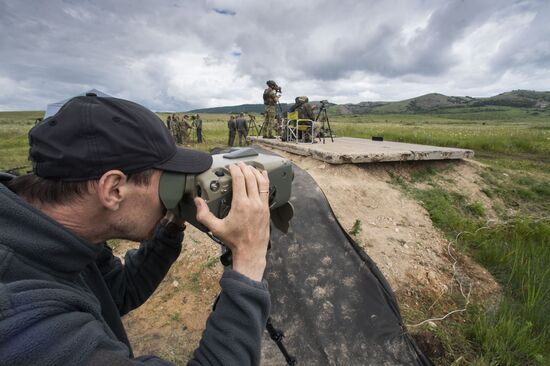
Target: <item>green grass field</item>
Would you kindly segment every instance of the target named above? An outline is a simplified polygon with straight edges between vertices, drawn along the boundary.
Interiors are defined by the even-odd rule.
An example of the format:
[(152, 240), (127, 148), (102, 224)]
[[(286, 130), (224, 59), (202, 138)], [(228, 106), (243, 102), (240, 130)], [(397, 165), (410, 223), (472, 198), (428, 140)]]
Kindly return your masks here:
[[(477, 160), (487, 165), (482, 175), (485, 194), (490, 198), (497, 198), (500, 203), (494, 207), (500, 221), (489, 225), (482, 206), (469, 204), (460, 194), (448, 192), (443, 185), (433, 184), (428, 188), (416, 189), (406, 181), (397, 182), (406, 192), (422, 203), (429, 213), (435, 225), (453, 240), (457, 233), (466, 231), (470, 233), (461, 236), (458, 246), (490, 270), (503, 287), (503, 300), (497, 307), (487, 309), (477, 306), (470, 307), (462, 322), (447, 323), (453, 332), (440, 331), (439, 337), (444, 343), (446, 355), (437, 360), (440, 364), (469, 365), (550, 365), (550, 116), (546, 113), (511, 108), (494, 110), (487, 108), (481, 110), (452, 112), (436, 115), (373, 115), (331, 116), (331, 126), (335, 135), (368, 138), (374, 135), (382, 135), (387, 140), (474, 149)], [(42, 112), (0, 112), (0, 171), (23, 166), (21, 173), (29, 169), (27, 133)], [(206, 144), (188, 146), (207, 151), (215, 147), (226, 147), (228, 115), (202, 114)], [(411, 179), (428, 181), (432, 175), (420, 172)], [(167, 114), (160, 113), (164, 120)]]

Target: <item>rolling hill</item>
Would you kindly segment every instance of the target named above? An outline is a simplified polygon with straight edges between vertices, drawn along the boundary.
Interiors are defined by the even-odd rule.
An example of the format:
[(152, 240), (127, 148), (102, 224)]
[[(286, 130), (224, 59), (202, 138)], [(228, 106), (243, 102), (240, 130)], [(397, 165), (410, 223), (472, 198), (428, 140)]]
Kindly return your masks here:
[[(432, 93), (409, 99), (393, 102), (362, 102), (355, 104), (336, 104), (330, 103), (328, 110), (331, 114), (338, 115), (363, 114), (407, 114), (446, 113), (468, 108), (482, 109), (489, 107), (501, 107), (532, 108), (540, 110), (550, 110), (550, 92), (523, 90), (515, 90), (484, 98), (449, 96), (437, 93)], [(245, 104), (243, 105), (196, 109), (188, 112), (199, 113), (259, 113), (264, 111), (264, 104)], [(284, 112), (289, 108), (291, 104), (280, 104)], [(317, 105), (318, 102), (311, 102)]]

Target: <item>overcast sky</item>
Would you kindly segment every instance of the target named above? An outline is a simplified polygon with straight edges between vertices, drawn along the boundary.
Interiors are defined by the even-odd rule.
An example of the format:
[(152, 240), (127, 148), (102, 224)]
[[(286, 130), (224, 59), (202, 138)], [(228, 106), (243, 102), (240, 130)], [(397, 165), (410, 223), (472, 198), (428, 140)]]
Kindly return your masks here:
[(550, 1), (486, 0), (351, 0), (267, 1), (253, 0), (231, 1), (187, 0), (0, 0), (0, 110), (41, 110), (49, 102), (62, 100), (93, 87), (115, 96), (136, 101), (156, 111), (181, 111), (195, 108), (262, 102), (262, 92), (268, 79), (276, 80), (283, 89), (282, 102), (291, 102), (297, 95), (307, 95), (312, 100), (326, 99), (335, 103), (400, 100), (432, 92), (462, 96), (488, 96), (515, 89), (550, 90)]

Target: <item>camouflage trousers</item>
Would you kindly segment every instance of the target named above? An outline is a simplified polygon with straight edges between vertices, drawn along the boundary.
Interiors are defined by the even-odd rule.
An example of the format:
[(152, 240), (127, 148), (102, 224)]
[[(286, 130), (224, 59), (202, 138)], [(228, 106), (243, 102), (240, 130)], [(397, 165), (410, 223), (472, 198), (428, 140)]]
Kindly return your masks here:
[(189, 128), (184, 127), (186, 126), (181, 126), (180, 129), (180, 139), (182, 142), (183, 143), (188, 143), (190, 140), (190, 133)]
[(182, 143), (180, 134), (180, 130), (179, 123), (174, 121), (174, 122), (171, 123), (171, 127), (170, 131), (176, 143), (180, 144)]
[(266, 104), (265, 111), (265, 121), (263, 133), (263, 137), (266, 138), (273, 138), (273, 131), (276, 127), (275, 112), (275, 106), (267, 105)]
[(248, 133), (248, 131), (244, 130), (238, 130), (238, 142), (239, 146), (246, 146), (247, 144), (247, 140), (246, 140)]
[(229, 146), (233, 146), (234, 144), (235, 137), (236, 133), (236, 130), (229, 130), (228, 145)]

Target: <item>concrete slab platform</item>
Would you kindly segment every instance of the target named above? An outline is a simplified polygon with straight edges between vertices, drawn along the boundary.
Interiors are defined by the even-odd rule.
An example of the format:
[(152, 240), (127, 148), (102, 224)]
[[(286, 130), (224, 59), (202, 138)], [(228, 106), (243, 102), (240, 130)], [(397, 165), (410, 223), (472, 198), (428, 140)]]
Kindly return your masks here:
[(348, 137), (335, 137), (332, 143), (330, 139), (326, 139), (326, 143), (319, 142), (314, 144), (307, 143), (284, 142), (277, 139), (265, 139), (261, 137), (249, 136), (248, 140), (253, 143), (257, 143), (296, 154), (315, 158), (331, 164), (360, 163), (405, 161), (424, 160), (439, 160), (472, 158), (474, 154), (473, 150), (404, 143), (388, 141), (373, 141), (369, 139), (354, 138)]

